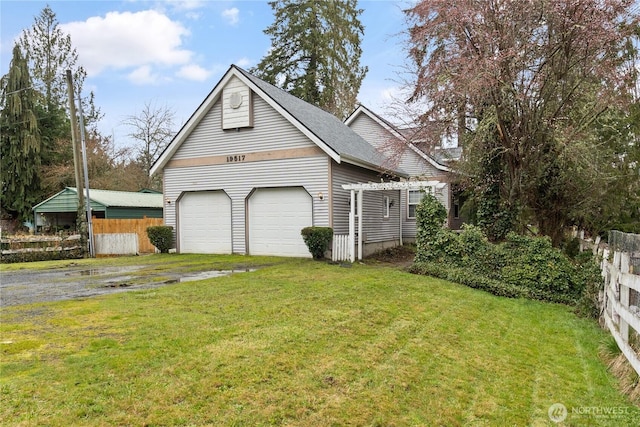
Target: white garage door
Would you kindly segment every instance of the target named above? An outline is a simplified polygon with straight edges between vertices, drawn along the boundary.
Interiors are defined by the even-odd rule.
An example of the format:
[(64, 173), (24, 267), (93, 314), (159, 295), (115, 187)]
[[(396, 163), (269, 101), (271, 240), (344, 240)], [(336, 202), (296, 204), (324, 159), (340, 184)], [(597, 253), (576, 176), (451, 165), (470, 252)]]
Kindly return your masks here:
[(253, 255), (270, 255), (304, 257), (312, 257), (301, 236), (301, 229), (312, 225), (312, 198), (302, 187), (287, 188), (258, 189), (250, 196), (248, 205), (249, 215), (249, 253)]
[(231, 200), (223, 191), (186, 192), (179, 201), (178, 217), (179, 231), (178, 237), (180, 244), (179, 249), (181, 253), (232, 253), (231, 228)]

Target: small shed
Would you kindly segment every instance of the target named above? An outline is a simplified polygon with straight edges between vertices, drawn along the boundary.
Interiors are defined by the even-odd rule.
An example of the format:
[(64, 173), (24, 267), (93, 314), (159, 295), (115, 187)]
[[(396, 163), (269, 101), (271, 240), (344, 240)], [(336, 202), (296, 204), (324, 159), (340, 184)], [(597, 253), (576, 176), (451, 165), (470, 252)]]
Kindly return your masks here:
[[(110, 219), (126, 219), (163, 218), (163, 197), (161, 193), (145, 190), (138, 192), (132, 192), (90, 189), (89, 192), (92, 217)], [(66, 187), (65, 189), (45, 200), (33, 207), (35, 223), (38, 230), (47, 229), (71, 229), (75, 228), (78, 205), (78, 198), (77, 189), (73, 187)]]

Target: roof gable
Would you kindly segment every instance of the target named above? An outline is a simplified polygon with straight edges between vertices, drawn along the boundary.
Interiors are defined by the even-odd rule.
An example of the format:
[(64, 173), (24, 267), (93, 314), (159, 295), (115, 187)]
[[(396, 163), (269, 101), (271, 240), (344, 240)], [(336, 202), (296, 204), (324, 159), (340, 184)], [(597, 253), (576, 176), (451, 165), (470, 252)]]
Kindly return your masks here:
[[(245, 83), (256, 95), (260, 97), (298, 129), (335, 161), (339, 163), (344, 162), (350, 163), (370, 169), (383, 171), (385, 165), (389, 164), (388, 159), (371, 145), (336, 117), (329, 113), (298, 98), (256, 77), (233, 64), (227, 72), (185, 124), (151, 168), (151, 175), (161, 170), (221, 96), (224, 88), (231, 78), (236, 77)], [(407, 174), (401, 170), (389, 171), (401, 176)]]
[(359, 105), (357, 109), (345, 120), (345, 124), (348, 126), (352, 125), (360, 115), (365, 115), (375, 122), (379, 126), (387, 131), (392, 135), (405, 143), (410, 149), (436, 169), (443, 171), (450, 172), (451, 170), (448, 166), (444, 165), (428, 154), (423, 151), (413, 144), (407, 136), (399, 129), (392, 124), (363, 105)]

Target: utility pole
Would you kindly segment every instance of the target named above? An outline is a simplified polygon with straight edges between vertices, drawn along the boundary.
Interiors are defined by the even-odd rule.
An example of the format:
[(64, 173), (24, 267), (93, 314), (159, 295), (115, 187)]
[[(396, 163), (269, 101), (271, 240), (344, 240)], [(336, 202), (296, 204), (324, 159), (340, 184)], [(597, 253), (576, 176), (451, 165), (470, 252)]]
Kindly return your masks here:
[(73, 80), (71, 70), (66, 70), (66, 78), (67, 82), (71, 124), (71, 132), (73, 148), (74, 167), (76, 186), (78, 197), (77, 224), (80, 234), (80, 240), (84, 256), (87, 252), (87, 234), (86, 219), (84, 209), (84, 200), (81, 163), (81, 151), (76, 112), (74, 94)]
[(86, 149), (86, 132), (83, 114), (81, 93), (79, 93), (79, 99), (78, 103), (79, 115), (82, 158), (84, 177), (84, 182), (86, 194), (86, 214), (88, 230), (89, 256), (93, 258), (95, 255), (95, 251), (92, 221), (92, 216), (90, 204), (91, 203), (90, 194), (88, 170), (88, 165)]

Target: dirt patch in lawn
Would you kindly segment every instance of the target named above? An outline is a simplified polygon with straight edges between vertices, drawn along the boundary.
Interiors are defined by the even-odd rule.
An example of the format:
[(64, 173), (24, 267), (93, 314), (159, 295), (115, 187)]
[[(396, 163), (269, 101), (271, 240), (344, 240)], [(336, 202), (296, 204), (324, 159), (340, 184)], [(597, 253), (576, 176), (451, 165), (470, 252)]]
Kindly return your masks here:
[(406, 268), (412, 264), (416, 254), (416, 249), (415, 245), (404, 245), (385, 249), (377, 252), (365, 258), (365, 262), (370, 262), (372, 261), (395, 266), (401, 268)]

